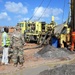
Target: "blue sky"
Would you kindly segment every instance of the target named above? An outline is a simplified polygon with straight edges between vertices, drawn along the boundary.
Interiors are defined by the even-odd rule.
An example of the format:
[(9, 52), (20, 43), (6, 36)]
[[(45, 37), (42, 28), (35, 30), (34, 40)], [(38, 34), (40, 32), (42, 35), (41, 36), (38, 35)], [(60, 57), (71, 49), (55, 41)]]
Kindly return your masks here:
[[(61, 24), (63, 19), (64, 22), (66, 20), (67, 20), (68, 15), (69, 11), (69, 0), (65, 0), (65, 8), (64, 5), (64, 0), (5, 0), (0, 0), (0, 26), (15, 26), (18, 22), (26, 20), (30, 20), (29, 19), (33, 21), (38, 21), (36, 20), (41, 21), (45, 21), (46, 23), (50, 23), (51, 21), (51, 16), (54, 16), (55, 18), (55, 22), (57, 22), (57, 24)], [(64, 13), (64, 14), (63, 18), (62, 17), (63, 13)], [(48, 3), (50, 5), (47, 7)], [(63, 7), (64, 7), (64, 11), (63, 12)], [(49, 3), (49, 1), (51, 1), (50, 4)], [(43, 1), (42, 5), (41, 3)]]

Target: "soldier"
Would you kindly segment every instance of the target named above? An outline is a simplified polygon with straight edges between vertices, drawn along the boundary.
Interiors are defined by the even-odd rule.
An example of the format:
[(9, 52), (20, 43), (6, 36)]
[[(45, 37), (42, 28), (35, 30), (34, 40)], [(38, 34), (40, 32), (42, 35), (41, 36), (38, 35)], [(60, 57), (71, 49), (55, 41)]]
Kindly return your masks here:
[(21, 33), (21, 29), (18, 25), (16, 28), (16, 31), (13, 33), (12, 38), (12, 42), (11, 40), (12, 44), (11, 42), (13, 50), (13, 54), (12, 59), (14, 63), (14, 66), (17, 66), (18, 62), (21, 66), (23, 66), (24, 58), (23, 52), (24, 53), (23, 51), (24, 39), (23, 35)]

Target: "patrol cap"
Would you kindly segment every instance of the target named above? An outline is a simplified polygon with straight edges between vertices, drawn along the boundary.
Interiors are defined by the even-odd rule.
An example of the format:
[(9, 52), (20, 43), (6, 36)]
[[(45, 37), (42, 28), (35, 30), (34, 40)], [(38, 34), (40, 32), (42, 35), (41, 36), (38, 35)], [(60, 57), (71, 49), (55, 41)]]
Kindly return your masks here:
[(20, 26), (16, 26), (16, 30), (21, 30), (21, 27)]

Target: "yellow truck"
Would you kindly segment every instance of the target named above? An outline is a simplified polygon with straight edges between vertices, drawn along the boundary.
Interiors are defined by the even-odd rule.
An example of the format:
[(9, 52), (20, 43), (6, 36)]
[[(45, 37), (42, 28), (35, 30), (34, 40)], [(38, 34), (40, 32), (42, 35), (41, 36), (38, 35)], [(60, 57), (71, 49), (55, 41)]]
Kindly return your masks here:
[(24, 22), (20, 22), (16, 25), (19, 25), (21, 28), (23, 35), (24, 33), (27, 28), (27, 21), (22, 21)]
[(41, 22), (35, 21), (37, 22), (31, 22), (29, 21), (27, 25), (27, 30), (25, 35), (27, 36), (25, 38), (27, 42), (30, 42), (31, 40), (35, 41), (39, 44), (40, 43), (44, 40), (45, 40), (49, 37), (50, 37), (51, 34), (53, 34), (54, 29), (56, 25), (56, 23), (54, 21), (54, 17), (52, 15), (52, 20), (50, 24), (48, 24), (45, 22)]
[(25, 35), (27, 36), (25, 38), (27, 42), (30, 42), (32, 40), (37, 42), (38, 43), (39, 43), (41, 38), (41, 33), (42, 35), (44, 31), (45, 33), (45, 27), (46, 23), (44, 22), (28, 22), (27, 26), (27, 30)]
[(24, 33), (24, 37), (26, 42), (30, 42), (32, 39), (32, 41), (36, 41), (38, 44), (42, 42), (44, 38), (45, 41), (49, 36), (50, 38), (50, 34), (54, 34), (53, 33), (56, 23), (54, 21), (54, 17), (52, 15), (52, 22), (51, 20), (50, 24), (47, 24), (46, 22), (42, 22), (36, 21), (34, 22), (30, 21), (26, 21), (20, 22), (17, 24), (21, 27), (22, 31), (23, 35)]

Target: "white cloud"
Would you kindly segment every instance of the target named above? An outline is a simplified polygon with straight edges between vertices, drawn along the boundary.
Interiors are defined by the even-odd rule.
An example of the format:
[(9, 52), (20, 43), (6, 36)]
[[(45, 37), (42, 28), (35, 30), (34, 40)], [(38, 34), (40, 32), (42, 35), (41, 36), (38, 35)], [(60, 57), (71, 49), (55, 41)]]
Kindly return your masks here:
[(30, 19), (22, 16), (23, 15), (19, 15), (14, 17), (18, 19), (18, 21), (23, 21), (28, 20)]
[(63, 10), (59, 8), (53, 8), (55, 9), (51, 8), (52, 10), (52, 14), (56, 16), (64, 12), (63, 11)]
[(18, 20), (21, 21), (29, 20), (29, 18), (22, 18), (22, 17)]
[(8, 17), (8, 21), (12, 20), (10, 19), (12, 18)]
[[(34, 9), (34, 15), (35, 17), (40, 17), (42, 15), (42, 17), (48, 17), (50, 15), (46, 14), (48, 12), (48, 10), (47, 11), (45, 11), (45, 8), (42, 7), (39, 7), (39, 8), (37, 7)], [(46, 12), (44, 13), (44, 11)], [(43, 13), (44, 13), (44, 14)], [(43, 14), (43, 15), (42, 14)], [(44, 15), (45, 14), (45, 15)]]
[(1, 21), (2, 19), (6, 19), (6, 20), (10, 21), (11, 19), (6, 12), (2, 12), (1, 11), (0, 16)]
[(17, 13), (26, 14), (28, 12), (27, 7), (23, 6), (24, 5), (20, 2), (18, 3), (12, 2), (8, 1), (10, 2), (6, 2), (5, 6), (6, 10), (11, 11), (9, 12)]
[(57, 16), (62, 13), (63, 13), (63, 10), (60, 8), (48, 8), (40, 7), (36, 7), (34, 10), (34, 16), (37, 17), (41, 17), (39, 16), (46, 17), (50, 17), (52, 15)]
[(55, 17), (54, 16), (55, 20), (60, 20), (60, 18), (56, 16)]
[(22, 16), (20, 15), (16, 16), (14, 17), (16, 18), (22, 18)]

